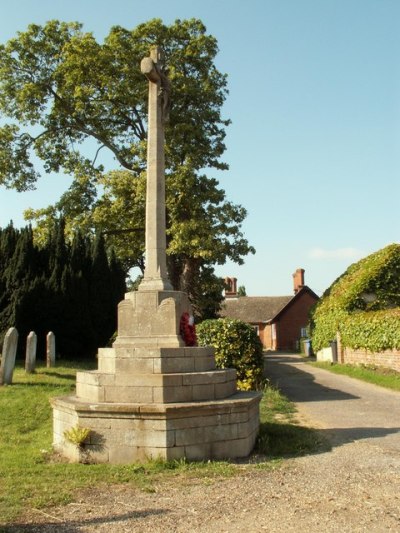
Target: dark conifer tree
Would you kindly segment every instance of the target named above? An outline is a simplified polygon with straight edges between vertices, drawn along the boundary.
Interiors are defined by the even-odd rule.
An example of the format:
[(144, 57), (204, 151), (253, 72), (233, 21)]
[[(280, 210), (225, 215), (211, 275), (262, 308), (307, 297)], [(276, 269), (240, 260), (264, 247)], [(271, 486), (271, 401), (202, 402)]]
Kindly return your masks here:
[(90, 300), (89, 301), (91, 317), (95, 336), (102, 346), (106, 345), (113, 334), (116, 326), (116, 312), (113, 294), (112, 280), (106, 252), (104, 238), (102, 234), (98, 234), (95, 239), (93, 246), (92, 268), (89, 289)]
[[(18, 329), (21, 339), (25, 339), (30, 330), (34, 330), (38, 336), (38, 356), (44, 358), (46, 334), (51, 331), (55, 332), (57, 352), (61, 356), (69, 358), (84, 358), (95, 354), (98, 347), (106, 345), (116, 327), (116, 305), (123, 297), (125, 289), (125, 274), (112, 252), (108, 262), (104, 239), (100, 234), (94, 241), (78, 232), (70, 244), (65, 241), (64, 224), (61, 219), (55, 225), (45, 245), (40, 248), (35, 246), (31, 226), (16, 231), (11, 224), (6, 229), (0, 229), (0, 330), (1, 342), (8, 327), (14, 326)], [(25, 348), (23, 340), (19, 348), (19, 352), (22, 356)]]

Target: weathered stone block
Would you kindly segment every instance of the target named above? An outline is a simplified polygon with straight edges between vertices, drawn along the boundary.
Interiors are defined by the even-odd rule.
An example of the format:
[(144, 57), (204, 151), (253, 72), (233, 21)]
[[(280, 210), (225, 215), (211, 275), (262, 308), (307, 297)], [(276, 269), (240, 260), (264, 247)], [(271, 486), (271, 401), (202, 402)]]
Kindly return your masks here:
[(251, 452), (254, 446), (255, 438), (248, 437), (248, 438), (232, 440), (230, 441), (220, 441), (212, 443), (211, 450), (212, 457), (215, 459), (226, 459), (232, 457), (244, 457), (248, 456)]
[(154, 365), (154, 359), (150, 358), (139, 358), (135, 359), (115, 359), (115, 372), (118, 374), (124, 374), (122, 373), (133, 374), (135, 373), (140, 374), (151, 373), (155, 372)]
[(153, 387), (106, 387), (105, 390), (105, 396), (104, 401), (107, 402), (134, 403), (149, 403), (153, 402)]
[(172, 403), (189, 402), (193, 400), (193, 396), (192, 387), (175, 386), (171, 387), (167, 386), (161, 387), (154, 387), (153, 392), (154, 403)]
[(127, 446), (150, 447), (155, 447), (160, 448), (171, 447), (175, 445), (175, 431), (158, 431), (147, 428), (142, 430), (137, 429), (125, 431), (124, 442)]
[(211, 445), (207, 443), (202, 443), (200, 444), (194, 444), (185, 446), (185, 457), (189, 460), (194, 460), (192, 461), (201, 460), (207, 458), (212, 458), (211, 449)]
[(96, 402), (102, 402), (106, 401), (105, 396), (105, 387), (97, 385), (90, 385), (85, 383), (77, 382), (76, 385), (76, 397), (87, 401)]
[(234, 380), (224, 383), (217, 383), (215, 386), (215, 399), (221, 399), (229, 397), (236, 393), (236, 380)]
[(99, 372), (111, 373), (115, 373), (115, 358), (103, 357), (101, 355), (98, 359), (98, 368)]
[(188, 311), (190, 307), (186, 294), (174, 291), (166, 291), (151, 290), (147, 291), (135, 291), (127, 294), (125, 300), (118, 305), (118, 336), (114, 344), (116, 347), (120, 342), (124, 343), (126, 338), (129, 337), (136, 339), (136, 343), (141, 340), (148, 343), (150, 338), (153, 343), (157, 339), (162, 339), (162, 346), (184, 346), (179, 333), (180, 319), (183, 312)]
[(115, 385), (123, 387), (129, 386), (130, 387), (151, 387), (156, 386), (160, 387), (163, 383), (163, 376), (160, 374), (147, 373), (138, 375), (139, 374), (131, 374), (121, 373), (116, 375)]
[(195, 357), (197, 358), (209, 356), (214, 357), (215, 353), (215, 349), (212, 347), (201, 347), (195, 346), (197, 347), (186, 347), (184, 348), (185, 352), (185, 356)]
[(238, 438), (238, 424), (227, 424), (225, 425), (211, 427), (208, 433), (209, 437), (214, 442), (218, 440), (233, 440)]
[(217, 383), (226, 382), (229, 374), (227, 371), (223, 370), (215, 370), (217, 371), (188, 373), (182, 376), (182, 381), (183, 385), (195, 385)]
[(93, 370), (95, 371), (77, 372), (76, 378), (77, 382), (82, 384), (104, 386), (111, 386), (115, 385), (115, 374), (109, 373), (100, 372), (97, 370)]
[(167, 357), (169, 358), (154, 359), (154, 372), (167, 373), (180, 373), (193, 372), (195, 367), (194, 358), (190, 357)]
[(216, 369), (214, 356), (210, 355), (205, 355), (207, 356), (196, 356), (194, 359), (194, 371), (198, 372), (202, 372)]
[(202, 444), (206, 442), (205, 435), (205, 427), (195, 427), (193, 428), (188, 428), (184, 429), (176, 430), (175, 435), (175, 441), (177, 446), (185, 446), (196, 444)]
[(209, 400), (213, 400), (215, 397), (214, 386), (215, 388), (214, 384), (204, 384), (200, 385), (194, 385), (193, 388), (193, 395), (192, 397), (193, 401)]

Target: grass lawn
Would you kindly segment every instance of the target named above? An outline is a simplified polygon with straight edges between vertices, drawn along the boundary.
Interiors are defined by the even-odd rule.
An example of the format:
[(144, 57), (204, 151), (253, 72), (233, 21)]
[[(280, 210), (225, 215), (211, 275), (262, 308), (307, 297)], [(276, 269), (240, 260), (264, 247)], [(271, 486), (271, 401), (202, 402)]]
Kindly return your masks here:
[[(315, 431), (296, 425), (294, 406), (274, 388), (265, 389), (260, 409), (261, 422), (259, 440), (254, 454), (246, 463), (222, 462), (151, 461), (145, 464), (133, 464), (124, 466), (79, 464), (69, 464), (52, 453), (52, 412), (49, 402), (50, 397), (68, 394), (74, 391), (77, 363), (61, 361), (56, 368), (37, 367), (36, 373), (28, 375), (18, 364), (14, 373), (13, 384), (0, 388), (0, 525), (10, 524), (25, 508), (39, 508), (72, 501), (76, 490), (96, 484), (129, 483), (151, 492), (154, 483), (164, 476), (210, 478), (235, 475), (245, 468), (274, 468), (284, 457), (314, 452), (323, 444)], [(93, 367), (93, 363), (80, 365), (80, 369)]]
[(320, 368), (339, 374), (344, 375), (390, 389), (400, 391), (400, 373), (393, 370), (375, 366), (363, 365), (358, 366), (345, 364), (339, 364), (327, 362), (314, 362), (310, 365)]

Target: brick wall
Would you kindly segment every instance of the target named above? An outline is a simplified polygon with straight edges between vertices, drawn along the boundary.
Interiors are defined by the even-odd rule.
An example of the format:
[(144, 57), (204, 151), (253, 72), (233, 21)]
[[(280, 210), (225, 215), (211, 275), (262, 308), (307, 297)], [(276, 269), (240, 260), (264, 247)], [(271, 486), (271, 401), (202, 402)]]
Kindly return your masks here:
[(340, 362), (347, 364), (363, 364), (380, 366), (393, 369), (400, 372), (400, 350), (388, 350), (383, 352), (375, 353), (360, 349), (356, 350), (349, 348), (342, 347), (340, 358)]
[(316, 299), (308, 292), (303, 292), (291, 305), (290, 304), (278, 320), (277, 325), (277, 350), (296, 350), (296, 344), (300, 337), (301, 328), (306, 327), (309, 321), (309, 312), (311, 307), (316, 303)]
[(269, 324), (260, 323), (259, 325), (258, 323), (259, 329), (259, 337), (263, 345), (264, 350), (265, 349), (273, 349), (271, 334), (271, 325)]

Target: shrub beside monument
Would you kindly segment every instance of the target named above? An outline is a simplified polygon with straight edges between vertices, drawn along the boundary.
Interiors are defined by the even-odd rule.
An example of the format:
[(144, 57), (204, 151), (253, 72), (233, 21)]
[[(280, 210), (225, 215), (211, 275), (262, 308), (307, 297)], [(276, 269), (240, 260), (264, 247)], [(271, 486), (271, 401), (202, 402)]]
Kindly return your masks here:
[(198, 342), (200, 346), (213, 346), (215, 349), (216, 367), (220, 368), (235, 368), (237, 372), (237, 385), (240, 390), (260, 390), (263, 386), (263, 355), (261, 342), (254, 328), (248, 324), (238, 320), (226, 318), (222, 319), (207, 320), (198, 325), (196, 330), (197, 334)]

